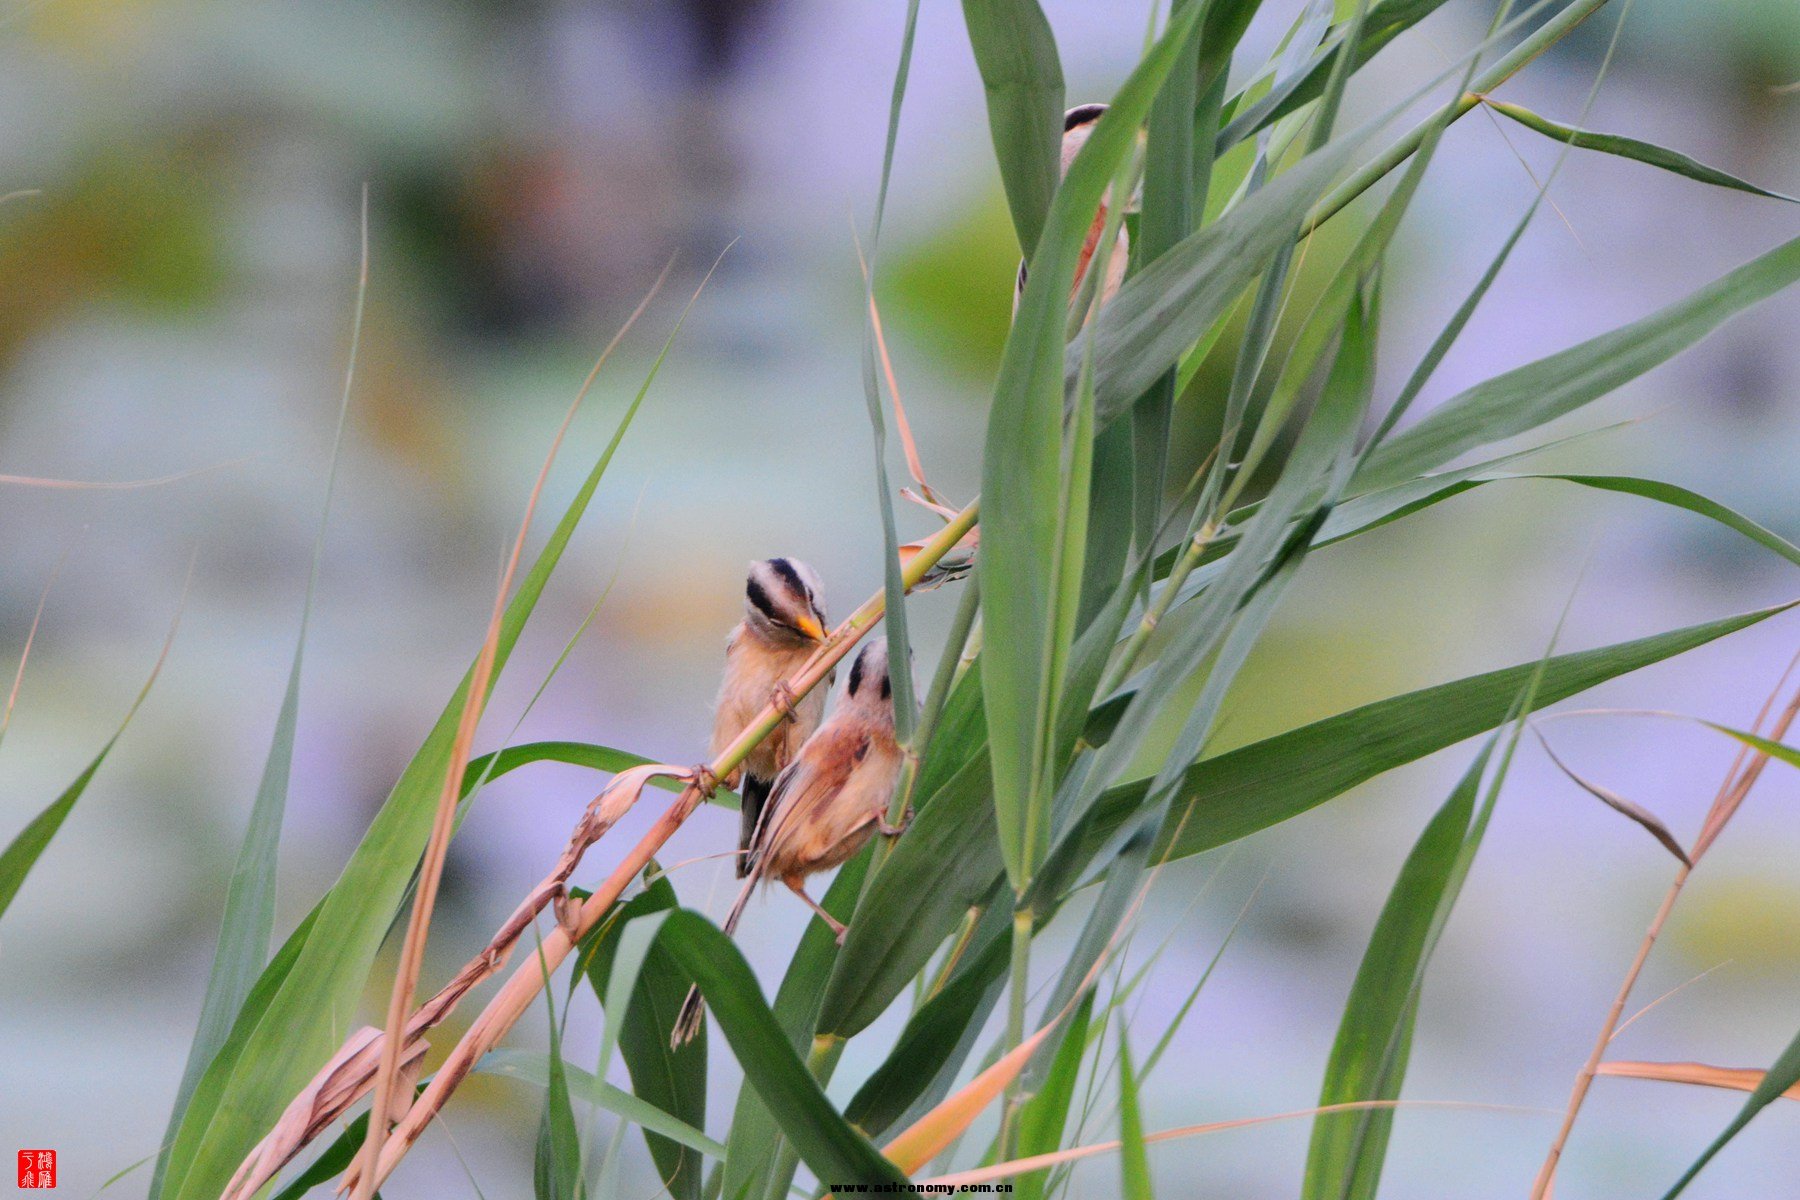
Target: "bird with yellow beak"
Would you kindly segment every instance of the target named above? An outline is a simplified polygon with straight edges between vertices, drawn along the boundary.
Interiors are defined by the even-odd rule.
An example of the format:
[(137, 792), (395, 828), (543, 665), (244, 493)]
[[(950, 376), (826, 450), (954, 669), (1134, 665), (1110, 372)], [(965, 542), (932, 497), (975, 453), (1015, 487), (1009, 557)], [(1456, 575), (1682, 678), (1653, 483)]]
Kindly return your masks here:
[[(822, 686), (796, 702), (784, 683), (803, 666), (826, 636), (826, 620), (819, 596), (821, 585), (815, 570), (797, 559), (778, 557), (751, 563), (746, 583), (744, 619), (732, 630), (727, 643), (725, 671), (716, 702), (710, 754), (714, 759), (729, 746), (771, 701), (788, 717), (750, 752), (742, 766), (721, 782), (740, 791), (743, 802), (739, 850), (748, 851), (772, 784), (819, 725), (823, 716), (826, 688)], [(746, 874), (746, 858), (740, 854), (737, 875)]]

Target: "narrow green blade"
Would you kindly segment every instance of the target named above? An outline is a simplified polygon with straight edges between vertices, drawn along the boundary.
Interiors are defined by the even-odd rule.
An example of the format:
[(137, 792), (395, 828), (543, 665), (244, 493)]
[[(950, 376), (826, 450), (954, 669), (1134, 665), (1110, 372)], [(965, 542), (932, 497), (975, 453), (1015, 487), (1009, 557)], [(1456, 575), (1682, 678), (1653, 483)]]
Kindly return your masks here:
[(904, 1183), (904, 1176), (832, 1107), (764, 999), (753, 975), (734, 943), (702, 916), (684, 909), (640, 917), (633, 926), (649, 924), (657, 942), (696, 983), (745, 1073), (746, 1080), (770, 1111), (783, 1133), (822, 1182)]
[[(210, 1103), (191, 1102), (170, 1154), (164, 1194), (182, 1200), (210, 1200), (221, 1192), (242, 1159), (331, 1052), (336, 1039), (351, 1027), (375, 953), (398, 911), (428, 834), (471, 675), (467, 672), (317, 912), (313, 929), (289, 972), (260, 1008), (247, 1001), (243, 1014), (252, 1017), (243, 1041), (229, 1044), (210, 1064), (194, 1094), (213, 1097)], [(616, 429), (504, 611), (493, 670), (496, 681), (672, 343), (673, 331)], [(217, 1075), (217, 1090), (206, 1081)]]
[(296, 730), (303, 659), (354, 381), (369, 274), (367, 186), (363, 195), (362, 254), (343, 389), (293, 657), (265, 763), (244, 836), (228, 885), (220, 931), (198, 1022), (174, 1102), (148, 1195), (160, 1197), (169, 1153), (200, 1075), (224, 1044), (237, 1015), (268, 960), (275, 915), (275, 890), (281, 829), (285, 811)]
[(1522, 106), (1490, 99), (1486, 102), (1489, 108), (1538, 133), (1576, 148), (1593, 150), (1644, 163), (1704, 183), (1789, 202), (1800, 202), (1794, 197), (1766, 189), (1670, 149), (1628, 137), (1580, 129), (1554, 122)]
[(1733, 315), (1785, 289), (1800, 278), (1800, 241), (1799, 237), (1781, 245), (1675, 303), (1633, 323), (1483, 382), (1453, 397), (1370, 453), (1355, 481), (1355, 490), (1366, 491), (1399, 483), (1442, 464), (1468, 450), (1526, 432), (1595, 401), (1688, 348)]
[(1712, 1159), (1766, 1107), (1800, 1082), (1800, 1035), (1797, 1035), (1767, 1071), (1740, 1111), (1720, 1134), (1665, 1195), (1663, 1200), (1671, 1200), (1680, 1195)]
[(989, 122), (1006, 197), (1023, 255), (1029, 257), (1035, 250), (1058, 184), (1065, 85), (1053, 32), (1036, 0), (964, 0), (963, 9), (970, 40), (987, 97)]
[(1132, 1061), (1125, 1019), (1122, 1012), (1118, 1021), (1121, 1166), (1121, 1195), (1124, 1200), (1153, 1200), (1153, 1190), (1146, 1146), (1137, 1080)]
[(544, 1108), (539, 1124), (534, 1156), (533, 1187), (536, 1200), (582, 1200), (581, 1143), (572, 1105), (562, 1050), (562, 1027), (557, 1017), (549, 977), (545, 972), (543, 994), (548, 1016), (549, 1048), (546, 1060), (547, 1073)]
[(113, 734), (71, 784), (29, 822), (0, 853), (0, 918), (4, 915), (32, 869), (101, 767), (148, 695), (166, 659), (175, 631), (172, 627), (161, 654), (146, 681)]
[[(635, 1096), (682, 1124), (695, 1129), (704, 1129), (706, 1106), (707, 1034), (704, 1026), (694, 1039), (674, 1048), (670, 1038), (691, 980), (678, 969), (665, 946), (654, 945), (640, 964), (623, 1014), (607, 1013), (607, 1037), (614, 1036), (629, 1071)], [(596, 940), (583, 948), (577, 969), (606, 1004), (621, 931), (637, 918), (678, 907), (675, 890), (666, 877), (660, 877), (621, 908)], [(645, 1125), (645, 1140), (664, 1186), (676, 1200), (698, 1200), (703, 1182), (700, 1153)]]
[[(1472, 676), (1372, 703), (1201, 761), (1187, 770), (1179, 805), (1161, 834), (1159, 856), (1184, 857), (1240, 838), (1304, 812), (1377, 775), (1498, 726), (1538, 664), (1533, 662)], [(1792, 609), (1796, 601), (1591, 650), (1559, 655), (1546, 661), (1536, 703), (1545, 706), (1637, 669), (1672, 657)], [(1097, 846), (1138, 807), (1149, 781), (1141, 780), (1117, 786), (1104, 794), (1084, 841)]]
[(1063, 447), (1065, 317), (1083, 243), (1103, 194), (1136, 139), (1137, 131), (1193, 28), (1201, 6), (1186, 7), (1124, 83), (1077, 156), (1057, 193), (1030, 265), (1027, 283), (1003, 356), (990, 413), (983, 468), (983, 545), (978, 567), (987, 626), (1008, 631), (984, 651), (983, 685), (993, 749), (994, 802), (1008, 874), (1016, 889), (1022, 889), (1048, 845), (1048, 791), (1039, 751), (1047, 744), (1047, 718), (1059, 681), (1049, 676), (1055, 630), (1054, 583), (1042, 569), (1057, 553)]
[[(1392, 1100), (1398, 1096), (1417, 1005), (1417, 989), (1439, 913), (1451, 895), (1452, 879), (1474, 816), (1475, 802), (1491, 746), (1484, 749), (1425, 828), (1404, 863), (1378, 919), (1352, 985), (1326, 1069), (1319, 1102), (1321, 1107), (1362, 1100)], [(1315, 1117), (1301, 1200), (1369, 1200), (1378, 1183), (1391, 1113), (1378, 1125), (1360, 1120), (1365, 1113), (1335, 1113)]]

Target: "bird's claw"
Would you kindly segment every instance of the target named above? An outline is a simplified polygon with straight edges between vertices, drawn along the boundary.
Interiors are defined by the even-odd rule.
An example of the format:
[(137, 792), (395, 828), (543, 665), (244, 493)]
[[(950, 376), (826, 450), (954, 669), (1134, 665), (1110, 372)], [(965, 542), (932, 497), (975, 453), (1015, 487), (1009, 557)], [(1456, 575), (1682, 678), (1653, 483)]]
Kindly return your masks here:
[(889, 822), (884, 814), (877, 814), (877, 829), (883, 836), (896, 837), (902, 834), (909, 828), (914, 816), (913, 810), (908, 808), (902, 815), (898, 823)]
[(796, 697), (785, 681), (775, 683), (771, 688), (769, 703), (780, 715), (785, 720), (793, 720), (795, 716)]
[(573, 943), (579, 941), (581, 932), (580, 925), (580, 902), (560, 887), (552, 898), (551, 905), (554, 916), (558, 925)]

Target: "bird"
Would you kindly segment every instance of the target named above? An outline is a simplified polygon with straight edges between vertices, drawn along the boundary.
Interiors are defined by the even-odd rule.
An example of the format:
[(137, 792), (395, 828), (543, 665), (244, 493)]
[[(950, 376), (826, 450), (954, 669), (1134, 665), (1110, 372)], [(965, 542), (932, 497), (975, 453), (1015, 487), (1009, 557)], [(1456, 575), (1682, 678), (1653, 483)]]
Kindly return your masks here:
[[(1090, 136), (1094, 125), (1109, 107), (1103, 103), (1087, 103), (1068, 109), (1064, 118), (1065, 127), (1061, 145), (1060, 172), (1066, 175), (1073, 161)], [(1116, 294), (1122, 284), (1130, 254), (1130, 240), (1126, 228), (1121, 223), (1114, 246), (1106, 265), (1107, 272), (1098, 297), (1098, 304), (1102, 306)], [(1108, 213), (1109, 192), (1100, 205), (1082, 246), (1071, 296), (1077, 294), (1102, 236)], [(1027, 263), (1021, 259), (1015, 282), (1014, 311), (1023, 296), (1027, 280)]]
[[(732, 936), (757, 885), (778, 881), (788, 887), (832, 929), (840, 946), (848, 929), (809, 896), (803, 884), (808, 876), (836, 867), (854, 856), (875, 833), (898, 837), (909, 823), (905, 813), (897, 824), (887, 820), (903, 756), (895, 737), (892, 685), (886, 640), (878, 639), (865, 646), (853, 661), (844, 698), (776, 779), (764, 814), (748, 849), (744, 883), (722, 927)], [(698, 1033), (705, 1009), (697, 987), (690, 989), (674, 1027), (671, 1042), (678, 1047)]]
[(774, 780), (819, 726), (823, 714), (826, 688), (819, 688), (796, 702), (784, 682), (802, 667), (826, 636), (826, 619), (819, 596), (822, 586), (815, 570), (798, 559), (779, 557), (750, 563), (745, 592), (745, 617), (728, 635), (725, 670), (715, 705), (709, 757), (716, 760), (771, 701), (789, 716), (752, 750), (740, 767), (721, 780), (727, 787), (739, 788), (742, 801), (737, 875), (747, 874), (749, 845)]

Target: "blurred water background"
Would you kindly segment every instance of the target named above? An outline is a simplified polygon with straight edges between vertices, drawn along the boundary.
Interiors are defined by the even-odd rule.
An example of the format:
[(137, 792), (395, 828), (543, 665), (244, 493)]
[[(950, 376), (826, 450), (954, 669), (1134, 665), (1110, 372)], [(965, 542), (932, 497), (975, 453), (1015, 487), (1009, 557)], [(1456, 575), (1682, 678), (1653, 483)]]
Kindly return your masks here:
[[(63, 557), (0, 761), (0, 836), (9, 837), (70, 780), (109, 734), (148, 671), (195, 562), (178, 640), (157, 688), (7, 916), (0, 938), (0, 1144), (60, 1149), (66, 1186), (83, 1195), (157, 1146), (194, 1024), (229, 871), (266, 751), (295, 634), (350, 330), (362, 184), (371, 194), (372, 275), (361, 359), (307, 662), (280, 878), (280, 935), (322, 894), (479, 644), (497, 573), (547, 442), (592, 360), (673, 254), (671, 283), (602, 377), (550, 483), (546, 512), (560, 511), (707, 265), (725, 252), (500, 687), (480, 742), (572, 737), (693, 761), (748, 558), (793, 553), (821, 569), (835, 616), (879, 586), (879, 529), (859, 368), (862, 308), (852, 225), (867, 232), (904, 6), (815, 0), (221, 4), (47, 0), (0, 14), (0, 191), (35, 189), (0, 206), (0, 472), (114, 482), (220, 467), (140, 491), (0, 489), (0, 662), (10, 674), (45, 583)], [(1222, 742), (1239, 742), (1367, 700), (1539, 655), (1573, 596), (1563, 645), (1585, 648), (1794, 597), (1793, 569), (1716, 526), (1627, 498), (1526, 482), (1488, 488), (1314, 558), (1239, 690)], [(1137, 1017), (1158, 1032), (1254, 891), (1242, 928), (1145, 1094), (1152, 1129), (1311, 1105), (1339, 1012), (1372, 921), (1412, 838), (1473, 752), (1464, 746), (1378, 780), (1310, 815), (1166, 872), (1138, 951), (1173, 938)], [(1407, 1095), (1557, 1110), (1673, 865), (1648, 838), (1577, 790), (1527, 743), (1427, 986)], [(958, 5), (924, 3), (881, 260), (881, 297), (898, 372), (934, 484), (970, 496), (1015, 259)], [(1795, 232), (1795, 208), (1579, 154), (1425, 401), (1653, 310)], [(1800, 1020), (1800, 787), (1777, 765), (1690, 890), (1638, 991), (1642, 1002), (1711, 969), (1624, 1034), (1618, 1056), (1764, 1066)], [(1800, 537), (1800, 295), (1768, 302), (1565, 429), (1632, 423), (1543, 461), (1670, 478)], [(1800, 39), (1792, 0), (1638, 0), (1588, 124), (1665, 143), (1771, 188), (1800, 193)], [(1387, 288), (1380, 399), (1387, 399), (1523, 210), (1557, 147), (1476, 112), (1451, 132), (1410, 219)], [(453, 849), (424, 985), (445, 979), (542, 873), (596, 782), (571, 768), (537, 767), (489, 786)], [(1557, 1194), (1565, 1200), (1658, 1193), (1739, 1106), (1737, 1096), (1602, 1079), (1578, 1128)], [(1550, 1113), (1422, 1109), (1399, 1116), (1386, 1196), (1521, 1196), (1555, 1127)], [(1688, 725), (1599, 716), (1547, 727), (1565, 760), (1692, 835), (1732, 754), (1729, 743)], [(474, 1195), (497, 1197), (527, 1196), (537, 1097), (513, 1082), (476, 1081), (392, 1182), (390, 1197)], [(1790, 616), (1563, 705), (1677, 709), (1747, 726), (1800, 642)], [(1162, 1194), (1282, 1198), (1297, 1190), (1308, 1124), (1293, 1122), (1154, 1149)], [(1145, 6), (1053, 1), (1072, 102), (1109, 95), (1141, 47)], [(1771, 1108), (1702, 1178), (1693, 1196), (1794, 1196), (1800, 1107)], [(1355, 116), (1478, 38), (1492, 6), (1454, 2), (1381, 57), (1351, 94)], [(1616, 3), (1502, 94), (1573, 123), (1622, 5)], [(805, 913), (771, 895), (742, 940), (771, 989)], [(721, 916), (733, 885), (716, 857), (675, 873), (684, 900)], [(703, 812), (664, 855), (677, 863), (727, 849), (736, 817)], [(898, 1023), (893, 1013), (846, 1055), (832, 1092), (846, 1098)], [(922, 663), (931, 663), (954, 593), (914, 600)], [(515, 731), (549, 665), (602, 594), (595, 623)], [(634, 1132), (620, 1195), (653, 1195), (655, 1178)], [(1103, 1159), (1076, 1174), (1075, 1195), (1113, 1195), (1117, 1168)], [(724, 1125), (736, 1068), (715, 1055), (714, 1133)], [(1249, 41), (1270, 47), (1297, 5), (1271, 2)], [(580, 999), (568, 1050), (581, 1063), (600, 1022)], [(932, 519), (903, 505), (904, 537), (929, 533)]]

